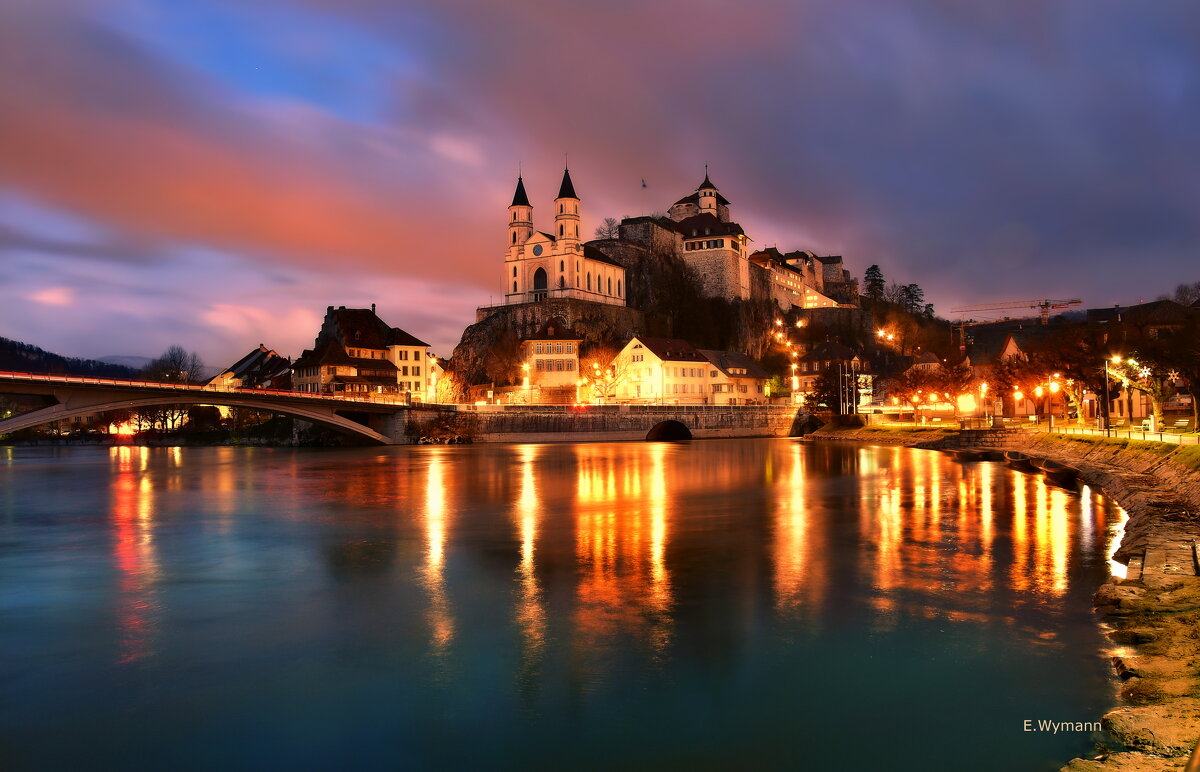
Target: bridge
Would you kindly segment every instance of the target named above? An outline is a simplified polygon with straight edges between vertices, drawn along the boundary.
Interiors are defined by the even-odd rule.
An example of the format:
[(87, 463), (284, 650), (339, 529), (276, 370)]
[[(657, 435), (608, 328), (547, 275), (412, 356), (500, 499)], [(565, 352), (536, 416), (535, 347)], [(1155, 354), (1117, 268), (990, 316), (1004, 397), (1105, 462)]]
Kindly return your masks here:
[(464, 434), (484, 442), (531, 442), (660, 439), (666, 440), (717, 437), (781, 436), (797, 435), (808, 416), (793, 406), (611, 405), (599, 406), (515, 405), (496, 406), (411, 404), (398, 396), (371, 394), (341, 396), (261, 389), (234, 389), (164, 382), (0, 372), (0, 393), (44, 396), (48, 405), (0, 420), (0, 435), (59, 421), (98, 413), (168, 405), (212, 405), (268, 411), (304, 420), (381, 444), (405, 444), (412, 441), (408, 431), (449, 415)]

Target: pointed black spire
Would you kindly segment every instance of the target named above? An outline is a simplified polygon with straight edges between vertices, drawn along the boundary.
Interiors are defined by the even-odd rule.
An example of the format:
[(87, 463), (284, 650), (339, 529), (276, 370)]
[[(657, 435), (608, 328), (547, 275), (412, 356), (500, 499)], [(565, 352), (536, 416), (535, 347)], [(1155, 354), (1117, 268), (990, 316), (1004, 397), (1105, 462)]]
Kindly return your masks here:
[(519, 175), (517, 184), (512, 203), (510, 206), (522, 206), (531, 207), (527, 194), (524, 187), (522, 177)]
[(701, 185), (696, 189), (699, 190), (705, 189), (707, 188), (715, 190), (717, 189), (715, 185), (710, 181), (708, 171), (708, 166), (709, 165), (705, 164), (705, 177)]
[(568, 198), (579, 199), (576, 194), (569, 174), (569, 170), (565, 168), (563, 177), (558, 194), (556, 198)]

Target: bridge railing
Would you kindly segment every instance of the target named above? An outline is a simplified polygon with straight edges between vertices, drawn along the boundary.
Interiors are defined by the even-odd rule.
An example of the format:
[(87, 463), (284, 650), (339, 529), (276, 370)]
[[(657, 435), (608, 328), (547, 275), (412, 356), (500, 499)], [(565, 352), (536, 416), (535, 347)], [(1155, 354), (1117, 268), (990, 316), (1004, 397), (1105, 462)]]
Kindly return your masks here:
[(225, 388), (213, 385), (200, 385), (171, 382), (54, 375), (7, 371), (0, 371), (0, 383), (6, 380), (63, 384), (113, 386), (124, 388), (140, 388), (165, 389), (190, 392), (272, 396), (282, 398), (294, 398), (316, 400), (329, 400), (397, 405), (409, 404), (403, 397), (372, 393), (333, 394), (304, 392), (277, 389)]

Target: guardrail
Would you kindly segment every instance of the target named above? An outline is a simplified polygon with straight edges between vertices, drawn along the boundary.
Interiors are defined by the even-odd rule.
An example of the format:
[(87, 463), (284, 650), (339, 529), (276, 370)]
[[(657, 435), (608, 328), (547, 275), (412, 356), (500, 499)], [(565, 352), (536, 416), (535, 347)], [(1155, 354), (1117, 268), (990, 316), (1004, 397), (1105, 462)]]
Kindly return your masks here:
[(1072, 435), (1114, 437), (1152, 441), (1183, 445), (1193, 445), (1200, 444), (1200, 436), (1195, 433), (1178, 433), (1162, 430), (1155, 432), (1138, 429), (1111, 429), (1106, 430), (1083, 427), (1059, 426), (1052, 429), (1038, 427), (1043, 431)]
[[(401, 397), (371, 393), (341, 395), (272, 389), (223, 388), (211, 385), (200, 385), (169, 382), (53, 375), (5, 371), (0, 371), (0, 382), (7, 380), (50, 383), (68, 385), (95, 385), (134, 388), (165, 389), (178, 391), (264, 396), (332, 401), (360, 402), (406, 406), (411, 404)], [(414, 403), (419, 404), (437, 404), (433, 403)]]

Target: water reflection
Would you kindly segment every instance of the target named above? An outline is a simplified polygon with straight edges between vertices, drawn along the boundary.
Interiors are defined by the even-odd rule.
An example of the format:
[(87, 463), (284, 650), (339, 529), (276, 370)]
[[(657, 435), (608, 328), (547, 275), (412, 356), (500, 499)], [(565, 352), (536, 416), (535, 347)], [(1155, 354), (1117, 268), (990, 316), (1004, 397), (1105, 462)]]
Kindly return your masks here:
[[(164, 768), (229, 766), (210, 738), (239, 735), (250, 710), (273, 738), (302, 736), (321, 755), (286, 755), (272, 761), (302, 767), (361, 747), (413, 768), (613, 765), (687, 766), (679, 748), (700, 749), (712, 766), (737, 767), (768, 759), (790, 768), (837, 768), (864, 725), (912, 769), (954, 768), (928, 756), (961, 741), (958, 760), (982, 746), (1006, 748), (1006, 768), (1038, 768), (1087, 748), (1020, 755), (1027, 742), (1084, 743), (1065, 736), (1011, 739), (1032, 704), (1052, 715), (1094, 715), (1111, 697), (1089, 604), (1125, 513), (1091, 489), (1077, 495), (992, 463), (959, 464), (937, 452), (751, 439), (727, 442), (398, 448), (325, 451), (113, 448), (71, 467), (57, 457), (20, 457), (4, 470), (0, 543), (0, 656), (48, 651), (0, 696), (0, 715), (24, 748), (69, 735), (88, 748), (154, 748)], [(170, 665), (171, 689), (155, 691), (153, 679), (130, 679), (131, 665)], [(929, 726), (911, 726), (920, 716), (937, 716), (940, 742), (912, 744)], [(796, 744), (800, 723), (828, 743)], [(107, 517), (95, 517), (95, 490), (108, 491)], [(117, 750), (109, 767), (137, 765)], [(197, 722), (196, 705), (219, 706)], [(464, 726), (479, 742), (460, 743)]]
[(154, 520), (156, 488), (148, 469), (151, 449), (143, 447), (119, 446), (110, 449), (110, 461), (114, 470), (111, 487), (110, 515), (114, 530), (113, 557), (117, 572), (118, 596), (115, 609), (120, 637), (118, 645), (118, 662), (122, 664), (134, 663), (151, 657), (156, 653), (155, 646), (161, 609), (156, 588), (161, 576), (154, 540)]
[(425, 504), (423, 512), (423, 522), (425, 534), (425, 560), (421, 572), (422, 582), (428, 596), (428, 610), (426, 616), (429, 629), (430, 654), (444, 667), (447, 654), (455, 634), (455, 623), (448, 595), (444, 574), (448, 515), (445, 449), (432, 448), (426, 458), (428, 464), (425, 485)]

